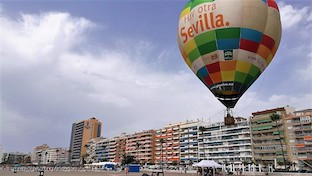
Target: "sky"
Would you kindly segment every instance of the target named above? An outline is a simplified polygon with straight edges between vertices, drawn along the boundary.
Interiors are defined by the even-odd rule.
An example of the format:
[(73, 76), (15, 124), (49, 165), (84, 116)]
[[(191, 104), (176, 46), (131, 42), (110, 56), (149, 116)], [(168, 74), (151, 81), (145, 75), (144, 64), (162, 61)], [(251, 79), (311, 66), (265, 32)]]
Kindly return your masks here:
[[(177, 45), (177, 31), (179, 15), (187, 1), (183, 0), (162, 0), (68, 1), (2, 1), (0, 3), (0, 94), (0, 142), (7, 152), (30, 152), (36, 145), (47, 144), (52, 147), (69, 147), (69, 143), (72, 123), (76, 121), (96, 117), (103, 122), (102, 137), (112, 137), (124, 132), (129, 134), (150, 129), (158, 129), (168, 124), (183, 121), (201, 119), (222, 122), (225, 108), (190, 70), (184, 62)], [(250, 117), (252, 112), (290, 105), (298, 110), (312, 108), (312, 5), (310, 0), (290, 1), (278, 0), (283, 28), (280, 47), (272, 62), (239, 101), (233, 111), (235, 116)]]

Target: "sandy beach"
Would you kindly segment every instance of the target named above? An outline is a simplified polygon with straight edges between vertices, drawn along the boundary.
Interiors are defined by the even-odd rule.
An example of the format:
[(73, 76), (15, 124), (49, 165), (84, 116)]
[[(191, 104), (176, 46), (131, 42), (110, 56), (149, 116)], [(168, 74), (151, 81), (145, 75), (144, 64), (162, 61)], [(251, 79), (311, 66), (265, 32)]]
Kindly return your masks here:
[[(110, 171), (103, 172), (99, 172), (81, 171), (72, 171), (68, 172), (64, 171), (53, 171), (55, 172), (46, 171), (44, 174), (44, 176), (86, 176), (142, 176), (143, 173), (148, 173), (146, 174), (151, 175), (151, 172), (146, 172), (142, 171), (138, 173), (130, 173), (126, 174), (123, 172), (108, 172)], [(0, 176), (39, 176), (39, 172), (26, 172), (20, 171), (16, 173), (6, 170), (0, 170)], [(166, 176), (180, 176), (193, 175), (197, 175), (195, 174), (174, 173), (165, 173)]]

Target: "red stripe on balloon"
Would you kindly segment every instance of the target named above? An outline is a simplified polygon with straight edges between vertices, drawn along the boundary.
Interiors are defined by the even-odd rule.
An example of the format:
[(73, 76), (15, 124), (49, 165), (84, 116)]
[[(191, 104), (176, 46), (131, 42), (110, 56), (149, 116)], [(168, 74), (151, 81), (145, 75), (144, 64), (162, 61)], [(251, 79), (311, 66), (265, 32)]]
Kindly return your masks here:
[(279, 9), (277, 3), (273, 0), (268, 0), (268, 6), (274, 8), (279, 11)]
[(211, 79), (209, 75), (204, 78), (205, 83), (209, 86), (212, 86), (213, 85), (213, 81)]
[(259, 43), (254, 42), (249, 40), (241, 39), (240, 44), (240, 48), (244, 50), (251, 51), (249, 52), (257, 53), (258, 47), (259, 47)]
[(206, 67), (209, 73), (213, 73), (218, 72), (220, 71), (220, 67), (218, 62), (216, 62), (214, 63), (206, 66)]
[(263, 37), (261, 43), (262, 44), (264, 45), (271, 50), (273, 50), (274, 44), (275, 46), (275, 41), (270, 37), (266, 35), (263, 35)]

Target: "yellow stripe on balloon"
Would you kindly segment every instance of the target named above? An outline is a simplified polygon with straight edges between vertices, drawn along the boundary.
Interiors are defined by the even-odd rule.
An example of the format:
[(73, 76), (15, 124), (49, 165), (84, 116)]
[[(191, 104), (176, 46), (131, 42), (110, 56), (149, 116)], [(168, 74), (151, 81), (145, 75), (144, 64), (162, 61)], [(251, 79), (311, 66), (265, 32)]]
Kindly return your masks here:
[(235, 72), (233, 71), (221, 71), (222, 77), (222, 81), (233, 81), (234, 80)]
[(185, 61), (190, 68), (191, 68), (192, 64), (192, 63), (189, 58), (186, 58)]
[(244, 73), (248, 73), (251, 66), (251, 64), (243, 61), (239, 61), (239, 59), (236, 66), (236, 71), (243, 72)]
[(267, 65), (272, 61), (273, 57), (273, 55), (271, 53), (266, 60)]
[(186, 8), (182, 11), (180, 15), (180, 19), (186, 15), (190, 13), (190, 7)]
[(185, 43), (184, 50), (187, 55), (189, 55), (189, 53), (197, 47), (195, 42), (193, 39), (191, 40), (186, 44)]

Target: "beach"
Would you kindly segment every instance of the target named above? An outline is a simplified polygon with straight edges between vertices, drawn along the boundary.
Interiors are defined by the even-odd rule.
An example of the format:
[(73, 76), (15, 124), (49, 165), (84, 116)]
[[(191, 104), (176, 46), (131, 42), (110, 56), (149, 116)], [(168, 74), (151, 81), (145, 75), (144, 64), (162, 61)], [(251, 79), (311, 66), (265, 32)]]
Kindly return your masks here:
[[(44, 176), (88, 176), (142, 176), (142, 174), (146, 173), (151, 176), (151, 172), (146, 172), (142, 171), (138, 173), (131, 173), (125, 174), (125, 172), (117, 172), (107, 171), (103, 172), (85, 171), (45, 171), (44, 174)], [(29, 172), (19, 171), (16, 173), (13, 172), (8, 170), (0, 170), (0, 176), (39, 176), (39, 172)], [(167, 176), (180, 176), (193, 175), (197, 175), (193, 173), (186, 174), (184, 173), (171, 173), (169, 172), (164, 174)]]

